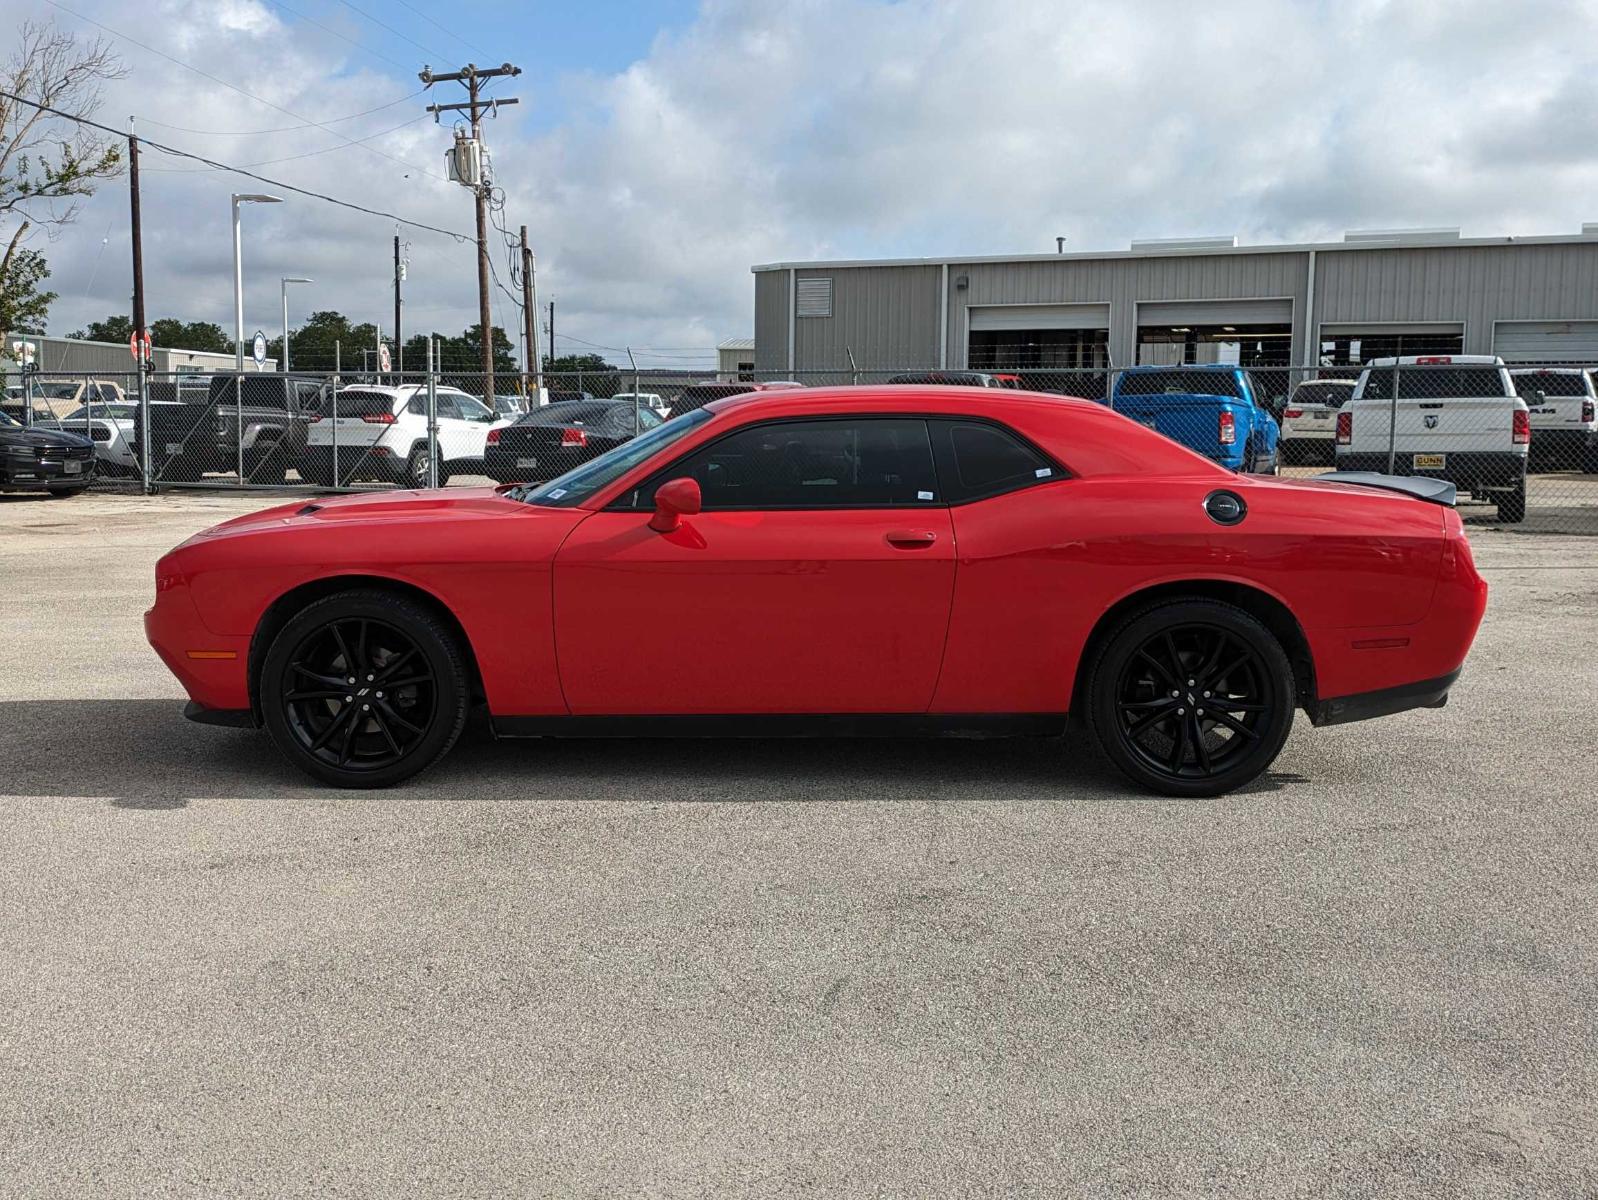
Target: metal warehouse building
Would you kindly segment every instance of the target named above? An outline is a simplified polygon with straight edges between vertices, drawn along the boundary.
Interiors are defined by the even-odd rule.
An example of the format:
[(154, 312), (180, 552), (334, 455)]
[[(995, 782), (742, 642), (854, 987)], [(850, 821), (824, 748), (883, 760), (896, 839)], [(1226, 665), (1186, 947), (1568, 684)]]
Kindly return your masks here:
[(1234, 238), (1134, 242), (1129, 250), (1000, 257), (767, 264), (755, 267), (755, 370), (760, 377), (833, 372), (929, 369), (1018, 370), (1100, 369), (1146, 363), (1229, 362), (1261, 367), (1351, 364), (1394, 353), (1499, 353), (1507, 360), (1598, 362), (1598, 223), (1576, 235), (1463, 239), (1456, 230), (1350, 232), (1340, 243), (1240, 247)]

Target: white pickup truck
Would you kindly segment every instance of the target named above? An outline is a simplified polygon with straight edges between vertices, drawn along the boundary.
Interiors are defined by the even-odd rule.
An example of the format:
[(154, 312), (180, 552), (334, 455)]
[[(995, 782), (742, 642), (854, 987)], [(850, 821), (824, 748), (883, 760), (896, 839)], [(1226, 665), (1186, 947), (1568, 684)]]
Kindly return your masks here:
[(1335, 433), (1337, 470), (1439, 478), (1453, 482), (1460, 491), (1496, 505), (1500, 521), (1516, 524), (1524, 519), (1526, 504), (1526, 474), (1531, 431), (1529, 410), (1501, 358), (1481, 355), (1432, 356), (1375, 359), (1364, 367), (1351, 398), (1338, 413)]
[(1519, 393), (1529, 406), (1532, 435), (1530, 462), (1533, 468), (1570, 469), (1598, 473), (1598, 391), (1594, 390), (1593, 369), (1581, 367), (1534, 367), (1512, 370), (1512, 375)]

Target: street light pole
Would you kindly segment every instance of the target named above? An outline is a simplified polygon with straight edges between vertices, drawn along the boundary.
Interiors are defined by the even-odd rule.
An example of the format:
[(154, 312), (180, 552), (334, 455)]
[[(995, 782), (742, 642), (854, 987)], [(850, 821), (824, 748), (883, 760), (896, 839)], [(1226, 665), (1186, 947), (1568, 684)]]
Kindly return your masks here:
[(287, 374), (290, 369), (290, 342), (287, 287), (292, 283), (311, 283), (315, 280), (303, 277), (284, 277), (280, 278), (282, 306), (283, 349), (282, 371)]
[(281, 197), (262, 194), (232, 194), (232, 214), (235, 316), (236, 339), (235, 370), (242, 374), (244, 359), (243, 345), (244, 327), (242, 280), (242, 251), (240, 205), (245, 202), (262, 203), (281, 203)]

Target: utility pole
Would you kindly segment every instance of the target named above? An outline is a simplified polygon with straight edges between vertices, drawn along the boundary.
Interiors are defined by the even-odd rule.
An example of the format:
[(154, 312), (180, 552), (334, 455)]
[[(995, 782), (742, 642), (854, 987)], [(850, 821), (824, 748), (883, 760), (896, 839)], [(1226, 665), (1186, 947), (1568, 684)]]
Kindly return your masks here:
[(492, 184), (487, 168), (487, 157), (482, 153), (481, 118), (484, 109), (496, 110), (499, 105), (520, 103), (517, 98), (497, 98), (487, 101), (482, 99), (481, 90), (484, 83), (500, 77), (513, 77), (521, 74), (520, 69), (507, 62), (496, 68), (479, 69), (470, 63), (459, 71), (436, 75), (426, 66), (418, 75), (426, 89), (438, 82), (462, 82), (467, 88), (469, 100), (465, 104), (431, 105), (426, 109), (437, 118), (444, 112), (465, 111), (469, 114), (472, 143), (477, 147), (479, 167), (476, 177), (461, 180), (474, 191), (478, 261), (478, 291), (485, 401), (491, 405), (494, 392), (492, 325), (490, 302), (490, 276), (487, 239), (489, 194)]
[(553, 298), (549, 301), (549, 320), (548, 324), (549, 342), (549, 354), (553, 363), (556, 356), (555, 341), (555, 302)]
[[(142, 257), (142, 238), (138, 141), (133, 132), (133, 119), (129, 117), (130, 192), (130, 230), (132, 250), (133, 296), (133, 333), (135, 341), (139, 415), (138, 427), (139, 469), (142, 490), (147, 494), (154, 493), (151, 471), (151, 423), (148, 391), (147, 362), (143, 351), (146, 319)], [(27, 411), (31, 422), (32, 403), (30, 398), (27, 404)]]
[(139, 156), (138, 141), (131, 131), (132, 122), (130, 117), (129, 150), (130, 213), (133, 284), (133, 331), (142, 341), (146, 320), (142, 256)]
[(395, 345), (394, 368), (403, 377), (403, 347), (401, 317), (402, 302), (401, 287), (403, 276), (401, 261), (400, 237), (397, 232), (394, 237), (394, 333)]
[[(542, 369), (538, 337), (538, 320), (534, 274), (535, 259), (528, 242), (527, 227), (523, 224), (520, 228), (520, 242), (522, 261), (522, 284), (525, 337), (528, 370), (532, 378), (533, 396), (542, 397)], [(529, 407), (536, 407), (536, 401), (530, 401)]]

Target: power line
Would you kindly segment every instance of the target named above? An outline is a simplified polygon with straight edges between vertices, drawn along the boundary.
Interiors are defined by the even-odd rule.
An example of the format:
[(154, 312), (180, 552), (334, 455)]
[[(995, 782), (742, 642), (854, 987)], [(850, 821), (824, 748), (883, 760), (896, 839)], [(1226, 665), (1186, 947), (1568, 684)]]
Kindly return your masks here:
[[(46, 0), (53, 6), (112, 35), (195, 73), (258, 103), (264, 104), (295, 119), (338, 136), (343, 136), (323, 123), (309, 119), (282, 106), (253, 94), (223, 79), (129, 36), (94, 19), (77, 12), (56, 0)], [(419, 172), (424, 172), (424, 168), (372, 147), (361, 147), (369, 152)], [(360, 145), (352, 140), (351, 145)]]
[[(205, 136), (225, 136), (234, 137), (257, 136), (295, 131), (315, 127), (311, 122), (259, 130), (239, 131), (210, 130), (179, 126), (138, 115), (138, 121), (175, 131)], [(329, 125), (350, 121), (406, 103), (421, 95), (426, 89), (419, 90), (379, 106), (349, 115), (330, 119), (322, 124)]]
[[(362, 144), (417, 123), (426, 119), (426, 114), (419, 116), (354, 141), (299, 154), (242, 164), (241, 167), (250, 168), (304, 159), (344, 149), (350, 144)], [(207, 173), (218, 168), (145, 168), (148, 170), (169, 173)]]
[(433, 25), (459, 44), (486, 59), (493, 58), (490, 54), (462, 38), (446, 26), (436, 20), (424, 11), (403, 0), (396, 0), (401, 6)]
[(371, 21), (375, 24), (430, 55), (443, 61), (443, 56), (439, 55), (433, 50), (413, 39), (347, 0), (339, 0), (346, 7)]
[[(397, 222), (407, 226), (447, 236), (461, 243), (474, 240), (471, 236), (404, 218), (392, 213), (371, 208), (268, 177), (197, 154), (138, 137), (140, 144), (170, 155), (199, 162), (216, 169), (244, 176), (268, 185), (355, 211)], [(120, 138), (127, 136), (124, 132), (80, 115), (68, 113), (17, 94), (0, 89), (0, 96), (25, 104), (54, 116), (72, 121)]]
[(302, 21), (326, 32), (368, 54), (403, 70), (409, 70), (407, 66), (368, 46), (339, 32), (292, 8), (278, 0), (271, 0), (277, 7)]

